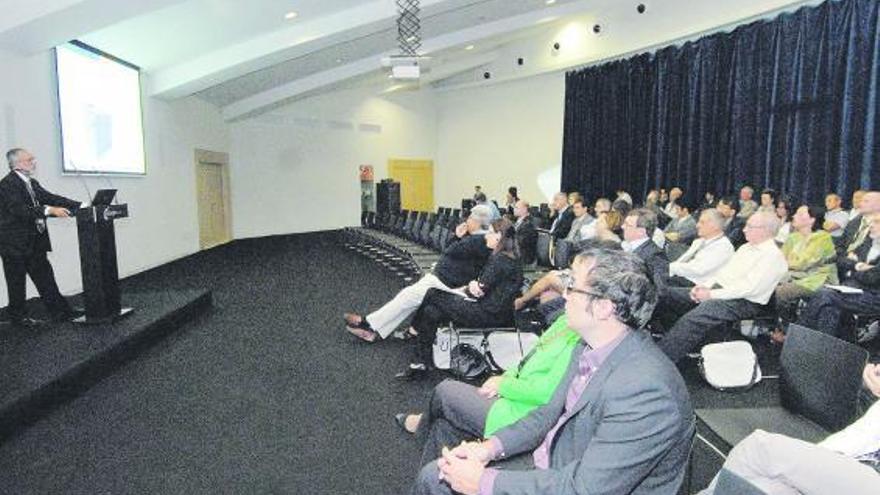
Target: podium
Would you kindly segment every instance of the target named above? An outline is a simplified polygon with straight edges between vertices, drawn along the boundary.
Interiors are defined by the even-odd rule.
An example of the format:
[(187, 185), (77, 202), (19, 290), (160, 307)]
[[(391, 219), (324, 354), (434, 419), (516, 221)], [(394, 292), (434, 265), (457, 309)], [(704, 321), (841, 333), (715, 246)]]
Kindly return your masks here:
[(73, 321), (82, 324), (102, 324), (112, 322), (131, 313), (134, 309), (122, 307), (119, 285), (114, 223), (115, 220), (128, 217), (128, 208), (126, 204), (113, 205), (103, 204), (79, 209), (76, 214), (80, 253), (82, 277), (84, 291), (85, 315)]

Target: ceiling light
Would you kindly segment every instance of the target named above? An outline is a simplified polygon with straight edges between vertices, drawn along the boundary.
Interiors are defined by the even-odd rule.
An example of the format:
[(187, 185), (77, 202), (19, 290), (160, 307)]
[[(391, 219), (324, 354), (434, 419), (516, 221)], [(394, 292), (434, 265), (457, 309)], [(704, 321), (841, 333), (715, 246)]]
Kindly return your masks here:
[(294, 11), (291, 11), (284, 15), (285, 19), (290, 20), (296, 18), (298, 15), (298, 13)]
[(556, 3), (556, 0), (546, 0), (546, 5), (552, 5)]
[(465, 50), (472, 50), (476, 47), (473, 45), (469, 45), (465, 47)]

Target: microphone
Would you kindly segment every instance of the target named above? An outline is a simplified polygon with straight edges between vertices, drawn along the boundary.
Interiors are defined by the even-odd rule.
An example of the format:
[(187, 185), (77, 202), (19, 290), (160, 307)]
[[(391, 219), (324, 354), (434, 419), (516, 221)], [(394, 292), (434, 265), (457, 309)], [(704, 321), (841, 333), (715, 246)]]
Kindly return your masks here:
[(116, 189), (117, 193), (113, 197), (112, 203), (115, 205), (119, 204), (118, 200), (118, 190), (111, 181), (109, 175), (105, 174), (101, 174), (107, 183), (110, 189)]
[(72, 159), (67, 163), (69, 163), (71, 167), (74, 171), (74, 175), (77, 177), (81, 184), (87, 192), (87, 200), (90, 205), (92, 201), (92, 196), (89, 188), (82, 174), (73, 161)]

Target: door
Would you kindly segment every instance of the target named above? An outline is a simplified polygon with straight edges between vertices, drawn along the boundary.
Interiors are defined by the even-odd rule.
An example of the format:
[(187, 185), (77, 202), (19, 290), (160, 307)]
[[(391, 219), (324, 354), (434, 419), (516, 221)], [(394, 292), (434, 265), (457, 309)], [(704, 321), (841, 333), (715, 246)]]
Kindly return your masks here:
[(231, 241), (229, 216), (228, 181), (228, 154), (220, 153), (196, 150), (196, 174), (200, 248), (206, 249)]
[(401, 184), (401, 209), (413, 211), (434, 211), (433, 190), (433, 161), (424, 159), (388, 159), (388, 176)]

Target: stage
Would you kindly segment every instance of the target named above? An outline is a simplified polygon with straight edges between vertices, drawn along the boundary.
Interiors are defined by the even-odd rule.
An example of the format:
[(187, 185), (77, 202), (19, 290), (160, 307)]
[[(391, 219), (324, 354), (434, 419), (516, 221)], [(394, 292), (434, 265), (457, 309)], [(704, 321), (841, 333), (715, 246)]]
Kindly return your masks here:
[(113, 323), (92, 326), (69, 323), (45, 323), (34, 329), (21, 328), (4, 325), (0, 328), (0, 367), (3, 371), (3, 378), (0, 382), (0, 443), (26, 426), (35, 422), (60, 405), (74, 398), (159, 341), (209, 309), (212, 304), (212, 292), (208, 290), (184, 289), (180, 290), (132, 292), (123, 294), (123, 303), (135, 310), (132, 314)]

